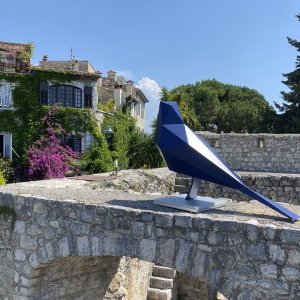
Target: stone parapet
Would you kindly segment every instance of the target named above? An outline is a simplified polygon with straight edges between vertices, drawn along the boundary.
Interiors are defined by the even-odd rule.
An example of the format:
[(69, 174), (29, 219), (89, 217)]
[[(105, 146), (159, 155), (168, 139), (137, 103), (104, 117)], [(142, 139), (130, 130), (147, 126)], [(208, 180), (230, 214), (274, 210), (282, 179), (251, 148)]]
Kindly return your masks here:
[(265, 172), (298, 173), (300, 173), (300, 134), (241, 134), (229, 133), (217, 134), (206, 132), (198, 132), (198, 134), (206, 140), (234, 170), (242, 171)]
[[(16, 214), (8, 235), (1, 233), (4, 238), (2, 242), (11, 252), (12, 261), (9, 265), (13, 268), (14, 278), (1, 283), (6, 287), (1, 296), (8, 296), (7, 291), (17, 299), (37, 299), (43, 281), (37, 279), (36, 273), (45, 267), (50, 268), (47, 273), (56, 271), (50, 265), (59, 267), (59, 261), (70, 258), (121, 257), (129, 257), (174, 269), (180, 273), (205, 283), (207, 287), (208, 297), (213, 298), (219, 290), (228, 299), (296, 299), (300, 297), (300, 222), (290, 223), (275, 212), (257, 203), (231, 203), (220, 209), (201, 214), (191, 214), (153, 205), (153, 200), (160, 197), (156, 195), (145, 195), (93, 190), (86, 187), (78, 186), (75, 180), (50, 180), (37, 183), (29, 183), (30, 195), (24, 195), (28, 190), (20, 184), (0, 188), (0, 205), (7, 205), (14, 209)], [(68, 281), (63, 277), (58, 281), (50, 281), (53, 289), (60, 287), (62, 294)], [(0, 265), (8, 265), (4, 257), (0, 255)], [(292, 206), (295, 212), (300, 213), (300, 206)]]
[[(290, 174), (268, 173), (240, 172), (236, 172), (249, 187), (269, 198), (279, 202), (294, 204), (300, 205), (300, 174)], [(202, 181), (198, 192), (199, 195), (217, 198), (228, 198), (237, 201), (248, 201), (252, 199), (244, 194), (234, 189), (205, 181)], [(191, 183), (191, 178), (182, 174), (177, 174), (175, 181), (175, 191), (181, 193), (187, 193)]]

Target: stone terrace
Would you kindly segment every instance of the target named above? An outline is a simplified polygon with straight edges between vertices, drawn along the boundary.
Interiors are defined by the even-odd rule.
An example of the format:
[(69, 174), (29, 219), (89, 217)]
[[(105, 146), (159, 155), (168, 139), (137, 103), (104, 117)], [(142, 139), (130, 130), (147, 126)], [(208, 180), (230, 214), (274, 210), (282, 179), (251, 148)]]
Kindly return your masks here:
[[(71, 179), (62, 179), (9, 185), (0, 188), (0, 204), (10, 206), (15, 212), (15, 216), (3, 216), (0, 229), (1, 248), (0, 253), (0, 296), (17, 299), (38, 299), (41, 294), (43, 278), (36, 275), (42, 270), (53, 266), (57, 269), (63, 259), (85, 258), (118, 257), (126, 256), (172, 268), (185, 275), (206, 283), (209, 291), (209, 297), (213, 300), (218, 290), (226, 297), (234, 299), (296, 299), (300, 297), (300, 249), (300, 222), (290, 223), (276, 213), (256, 202), (230, 202), (226, 207), (201, 214), (192, 214), (155, 206), (153, 200), (163, 196), (98, 189), (93, 183)], [(284, 204), (299, 214), (300, 206)], [(49, 285), (54, 291), (57, 283), (50, 278)], [(60, 292), (67, 298), (66, 292), (61, 285)], [(87, 294), (82, 293), (83, 299), (90, 299)]]

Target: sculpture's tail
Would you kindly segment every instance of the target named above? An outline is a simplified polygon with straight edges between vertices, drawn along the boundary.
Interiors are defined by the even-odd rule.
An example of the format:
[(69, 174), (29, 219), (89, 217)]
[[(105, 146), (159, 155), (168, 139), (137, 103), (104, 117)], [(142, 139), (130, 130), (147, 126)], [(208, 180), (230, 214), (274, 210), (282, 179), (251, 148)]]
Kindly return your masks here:
[(296, 214), (289, 210), (283, 206), (275, 202), (256, 192), (251, 189), (244, 184), (241, 188), (239, 188), (240, 191), (248, 195), (252, 198), (259, 201), (260, 202), (265, 205), (281, 214), (282, 214), (287, 217), (292, 221), (296, 221), (300, 219), (299, 215)]

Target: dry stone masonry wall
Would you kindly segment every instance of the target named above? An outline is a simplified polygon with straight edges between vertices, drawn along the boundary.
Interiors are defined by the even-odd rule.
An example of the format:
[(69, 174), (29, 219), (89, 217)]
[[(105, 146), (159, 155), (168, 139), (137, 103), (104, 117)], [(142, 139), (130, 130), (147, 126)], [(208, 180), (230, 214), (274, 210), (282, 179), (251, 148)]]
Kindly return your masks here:
[[(300, 205), (300, 174), (288, 174), (266, 173), (257, 173), (237, 172), (237, 174), (241, 176), (242, 179), (249, 187), (271, 199), (281, 202)], [(247, 201), (252, 200), (248, 196), (234, 189), (205, 181), (201, 181), (200, 187), (198, 193), (199, 195), (217, 198), (228, 198), (237, 201)], [(188, 193), (191, 182), (191, 178), (182, 174), (177, 174), (175, 181), (175, 191), (181, 193)]]
[[(237, 212), (237, 216), (230, 219), (226, 211), (232, 211), (234, 207), (229, 207), (217, 214), (201, 214), (195, 215), (171, 210), (163, 212), (152, 205), (151, 200), (142, 195), (135, 195), (138, 204), (145, 208), (130, 208), (131, 202), (126, 201), (129, 196), (124, 194), (124, 207), (120, 200), (118, 206), (96, 202), (87, 204), (76, 200), (59, 200), (6, 193), (0, 189), (0, 204), (9, 206), (16, 211), (15, 225), (6, 227), (1, 234), (8, 258), (1, 255), (0, 266), (11, 266), (14, 270), (8, 270), (9, 275), (1, 279), (2, 287), (0, 296), (16, 299), (38, 299), (41, 293), (49, 288), (44, 284), (55, 269), (55, 274), (63, 277), (58, 281), (50, 279), (53, 290), (57, 288), (62, 295), (68, 295), (68, 285), (61, 282), (76, 284), (76, 268), (80, 269), (95, 282), (95, 274), (85, 268), (84, 262), (89, 262), (96, 270), (100, 265), (105, 271), (103, 275), (108, 279), (117, 273), (117, 259), (110, 258), (115, 272), (106, 268), (105, 257), (128, 257), (172, 268), (185, 276), (191, 277), (207, 284), (208, 298), (213, 299), (218, 291), (230, 299), (296, 299), (300, 297), (300, 244), (300, 228), (295, 224), (291, 224), (280, 221), (271, 224), (278, 216), (270, 216), (269, 222), (260, 223), (244, 216), (253, 213), (255, 206), (244, 202), (241, 207), (244, 211)], [(68, 262), (76, 262), (79, 258), (83, 262), (64, 276), (61, 268)], [(106, 198), (106, 193), (102, 191), (101, 197)], [(118, 285), (115, 289), (121, 294)], [(245, 210), (250, 205), (249, 212)]]
[(4, 299), (12, 296), (12, 283), (14, 280), (15, 271), (14, 270), (14, 258), (13, 251), (14, 251), (12, 243), (12, 236), (14, 228), (14, 218), (12, 215), (0, 214), (0, 299)]
[(206, 132), (198, 132), (199, 135), (208, 141), (208, 142), (234, 170), (242, 171), (263, 172), (294, 173), (300, 173), (300, 134), (239, 134), (231, 133), (217, 134)]
[[(68, 257), (56, 260), (38, 267), (33, 270), (31, 285), (31, 289), (33, 294), (33, 299), (39, 300), (42, 299), (48, 300), (57, 299), (96, 299), (110, 300), (121, 299), (144, 299), (147, 292), (150, 271), (152, 268), (151, 263), (140, 261), (133, 258), (104, 256), (98, 257), (84, 256), (82, 257)], [(23, 277), (24, 284), (28, 284), (25, 277)]]

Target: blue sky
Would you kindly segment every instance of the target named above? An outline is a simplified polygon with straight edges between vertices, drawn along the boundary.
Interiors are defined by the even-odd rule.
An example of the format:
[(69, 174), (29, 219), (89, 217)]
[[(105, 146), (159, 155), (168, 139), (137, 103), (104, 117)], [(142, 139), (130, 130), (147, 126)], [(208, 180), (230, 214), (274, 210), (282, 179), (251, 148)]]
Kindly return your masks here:
[(71, 46), (77, 58), (90, 60), (97, 69), (103, 72), (112, 69), (121, 72), (143, 89), (150, 99), (147, 112), (148, 117), (147, 122), (156, 114), (158, 86), (165, 86), (171, 89), (178, 85), (214, 78), (223, 82), (247, 86), (255, 89), (262, 93), (270, 103), (281, 101), (280, 91), (284, 89), (282, 73), (292, 71), (295, 65), (296, 50), (287, 43), (286, 35), (300, 40), (300, 24), (294, 16), (300, 12), (299, 0), (251, 0), (246, 1), (236, 0), (150, 0), (116, 0), (112, 1), (92, 0), (81, 1), (57, 0), (30, 0), (26, 1), (5, 1), (1, 2), (0, 40), (21, 42), (34, 41), (36, 48), (32, 63), (37, 63), (45, 53), (50, 59), (59, 60), (69, 59)]

